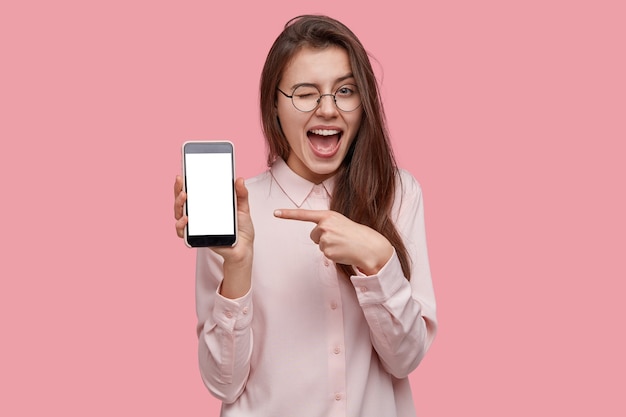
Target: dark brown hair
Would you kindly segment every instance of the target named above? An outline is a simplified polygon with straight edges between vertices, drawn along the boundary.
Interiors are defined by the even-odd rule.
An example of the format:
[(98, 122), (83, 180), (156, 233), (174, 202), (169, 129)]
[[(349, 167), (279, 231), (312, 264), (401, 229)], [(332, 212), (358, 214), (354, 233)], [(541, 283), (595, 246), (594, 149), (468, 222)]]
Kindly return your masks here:
[[(285, 69), (293, 57), (302, 47), (323, 48), (337, 45), (347, 51), (354, 77), (362, 99), (363, 115), (360, 128), (349, 150), (336, 175), (336, 182), (330, 208), (357, 222), (371, 227), (386, 237), (396, 250), (405, 277), (410, 280), (410, 262), (407, 250), (391, 219), (391, 209), (393, 204), (398, 169), (390, 143), (384, 112), (377, 83), (368, 54), (354, 33), (340, 22), (329, 17), (316, 15), (303, 15), (290, 20), (269, 51), (261, 76), (260, 87), (260, 100), (262, 124), (268, 148), (268, 164), (272, 164), (278, 156), (286, 161), (291, 150), (279, 124), (275, 103), (277, 99), (277, 89)], [(352, 266), (338, 265), (348, 276), (353, 275)]]

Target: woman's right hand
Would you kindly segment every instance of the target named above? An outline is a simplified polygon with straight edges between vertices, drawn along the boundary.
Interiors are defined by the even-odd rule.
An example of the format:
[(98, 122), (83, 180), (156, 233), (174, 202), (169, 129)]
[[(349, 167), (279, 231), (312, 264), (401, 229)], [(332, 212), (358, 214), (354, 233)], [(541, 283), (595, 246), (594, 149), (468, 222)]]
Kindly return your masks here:
[[(232, 247), (211, 247), (213, 251), (224, 258), (224, 278), (221, 288), (222, 295), (231, 298), (237, 298), (244, 295), (250, 288), (254, 238), (254, 229), (250, 214), (247, 189), (243, 178), (238, 178), (235, 183), (235, 189), (237, 200), (237, 243)], [(183, 189), (182, 177), (178, 175), (175, 180), (174, 189), (175, 200), (174, 209), (177, 235), (182, 238), (184, 234), (184, 230), (188, 220), (183, 211), (186, 195)]]
[[(248, 203), (248, 191), (243, 178), (238, 178), (235, 182), (235, 192), (237, 196), (237, 243), (232, 247), (223, 246), (210, 248), (224, 259), (225, 264), (238, 265), (244, 265), (248, 266), (252, 264), (252, 250), (254, 243), (254, 228), (250, 214), (250, 207)], [(174, 183), (174, 217), (176, 220), (176, 233), (181, 239), (185, 234), (185, 227), (187, 224), (187, 216), (184, 215), (183, 208), (187, 199), (187, 195), (183, 189), (183, 178), (178, 174)]]
[[(254, 239), (254, 230), (250, 214), (248, 199), (248, 192), (243, 178), (238, 178), (235, 183), (235, 189), (237, 200), (237, 221), (238, 225), (237, 244), (232, 248), (228, 247), (214, 247), (213, 250), (227, 259), (230, 252), (237, 252), (230, 249), (239, 246), (243, 246), (251, 251)], [(174, 194), (175, 198), (174, 205), (174, 213), (176, 221), (175, 226), (178, 237), (184, 238), (184, 230), (188, 220), (184, 213), (184, 206), (187, 196), (183, 189), (183, 183), (181, 175), (177, 175), (175, 180), (174, 189)]]

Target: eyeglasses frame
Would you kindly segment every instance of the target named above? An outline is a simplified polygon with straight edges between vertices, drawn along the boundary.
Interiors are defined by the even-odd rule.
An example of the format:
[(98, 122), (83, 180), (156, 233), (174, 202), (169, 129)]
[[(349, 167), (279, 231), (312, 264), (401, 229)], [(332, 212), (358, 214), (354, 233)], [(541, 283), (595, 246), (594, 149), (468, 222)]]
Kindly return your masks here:
[(332, 97), (335, 105), (337, 109), (343, 112), (349, 113), (354, 111), (359, 108), (362, 104), (362, 100), (359, 100), (359, 105), (351, 110), (344, 110), (340, 108), (337, 104), (336, 94), (338, 90), (348, 85), (355, 85), (353, 84), (346, 84), (337, 88), (334, 94), (328, 93), (322, 94), (316, 86), (315, 88), (320, 92), (320, 96), (318, 97), (316, 106), (313, 109), (306, 111), (299, 109), (295, 104), (293, 100), (294, 94), (293, 94), (301, 85), (297, 86), (293, 91), (291, 96), (287, 94), (279, 88), (277, 86), (277, 90), (292, 101), (292, 105), (299, 111), (305, 113), (309, 113), (317, 109), (319, 106), (323, 97), (328, 96)]

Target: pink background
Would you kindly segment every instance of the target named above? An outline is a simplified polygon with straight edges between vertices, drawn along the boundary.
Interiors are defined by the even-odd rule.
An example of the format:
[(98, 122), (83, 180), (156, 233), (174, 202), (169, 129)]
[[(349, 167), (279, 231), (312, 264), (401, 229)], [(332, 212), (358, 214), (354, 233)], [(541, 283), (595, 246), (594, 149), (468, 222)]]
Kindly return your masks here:
[(188, 139), (229, 139), (236, 144), (238, 174), (248, 177), (265, 168), (257, 107), (258, 78), (266, 52), (288, 18), (311, 11), (333, 15), (351, 27), (375, 57), (398, 161), (418, 178), (424, 187), (430, 255), (439, 308), (440, 333), (427, 358), (411, 377), (420, 416), (626, 416), (625, 306), (626, 158), (626, 13), (622, 1), (490, 1), (383, 2), (373, 7), (362, 1), (281, 2), (117, 1), (13, 1), (0, 5), (0, 116), (2, 192), (2, 259), (0, 267), (0, 416), (217, 415), (219, 405), (203, 387), (197, 369), (194, 300), (194, 254), (174, 234), (172, 183), (180, 168), (180, 144)]

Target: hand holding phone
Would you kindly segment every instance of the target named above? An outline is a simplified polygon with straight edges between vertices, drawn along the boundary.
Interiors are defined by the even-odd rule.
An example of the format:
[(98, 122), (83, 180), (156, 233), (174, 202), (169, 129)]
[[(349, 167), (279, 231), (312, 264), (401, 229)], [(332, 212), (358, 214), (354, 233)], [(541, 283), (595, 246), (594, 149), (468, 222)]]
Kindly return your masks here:
[(184, 212), (188, 219), (185, 229), (185, 243), (190, 247), (233, 246), (237, 239), (237, 216), (236, 199), (234, 185), (234, 148), (232, 143), (227, 141), (188, 141), (182, 145), (184, 190), (187, 195)]

